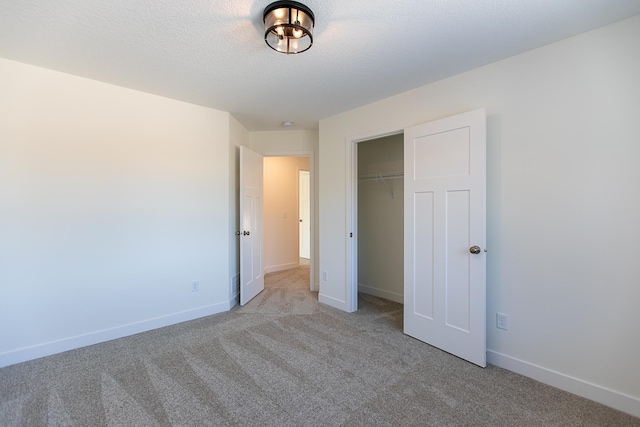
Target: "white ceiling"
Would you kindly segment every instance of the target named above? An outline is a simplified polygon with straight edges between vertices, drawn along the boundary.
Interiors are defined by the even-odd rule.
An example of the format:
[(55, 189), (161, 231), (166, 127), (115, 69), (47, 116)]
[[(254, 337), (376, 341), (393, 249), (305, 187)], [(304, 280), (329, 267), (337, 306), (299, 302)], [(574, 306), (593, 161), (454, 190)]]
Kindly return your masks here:
[(319, 120), (362, 105), (635, 15), (640, 14), (640, 0), (302, 0), (316, 15), (313, 47), (305, 53), (287, 56), (271, 50), (263, 41), (262, 12), (269, 0), (0, 0), (0, 57), (11, 59), (230, 112), (251, 131), (281, 129), (281, 121), (295, 121), (294, 129), (316, 129)]

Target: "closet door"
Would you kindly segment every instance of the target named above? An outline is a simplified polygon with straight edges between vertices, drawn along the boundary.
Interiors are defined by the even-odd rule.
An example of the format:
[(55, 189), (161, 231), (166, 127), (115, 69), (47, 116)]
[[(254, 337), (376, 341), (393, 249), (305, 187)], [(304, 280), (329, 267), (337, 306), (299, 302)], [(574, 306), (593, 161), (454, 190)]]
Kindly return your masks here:
[(485, 113), (483, 109), (470, 112), (405, 129), (405, 208), (404, 327), (405, 333), (483, 367), (486, 366), (486, 256), (485, 251), (486, 136)]

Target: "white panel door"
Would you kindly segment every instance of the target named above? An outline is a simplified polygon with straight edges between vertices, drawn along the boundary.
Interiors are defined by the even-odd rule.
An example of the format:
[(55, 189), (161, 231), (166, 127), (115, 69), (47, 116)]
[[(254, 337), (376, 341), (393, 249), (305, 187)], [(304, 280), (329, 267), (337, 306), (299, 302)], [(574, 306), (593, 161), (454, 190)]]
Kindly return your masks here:
[(486, 122), (484, 109), (466, 113), (405, 129), (405, 204), (404, 329), (405, 333), (480, 366), (486, 366), (486, 255), (484, 251), (486, 240)]
[(240, 304), (244, 305), (264, 289), (263, 244), (263, 156), (245, 147), (240, 147), (240, 232)]
[(299, 256), (306, 259), (310, 259), (310, 237), (311, 233), (310, 226), (310, 172), (301, 170), (299, 173), (299, 214), (300, 218), (299, 231)]

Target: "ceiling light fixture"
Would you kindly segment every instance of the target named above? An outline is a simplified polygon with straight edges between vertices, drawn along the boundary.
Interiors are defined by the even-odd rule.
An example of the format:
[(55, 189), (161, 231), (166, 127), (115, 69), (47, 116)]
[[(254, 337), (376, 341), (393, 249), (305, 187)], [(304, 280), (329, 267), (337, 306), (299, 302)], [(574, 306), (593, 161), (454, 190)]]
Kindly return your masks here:
[(315, 22), (315, 17), (312, 11), (306, 6), (300, 3), (293, 1), (277, 1), (267, 6), (264, 10), (263, 19), (265, 31), (265, 42), (273, 49), (279, 52), (290, 54), (294, 54), (303, 52), (309, 49), (313, 43), (313, 38), (312, 33)]

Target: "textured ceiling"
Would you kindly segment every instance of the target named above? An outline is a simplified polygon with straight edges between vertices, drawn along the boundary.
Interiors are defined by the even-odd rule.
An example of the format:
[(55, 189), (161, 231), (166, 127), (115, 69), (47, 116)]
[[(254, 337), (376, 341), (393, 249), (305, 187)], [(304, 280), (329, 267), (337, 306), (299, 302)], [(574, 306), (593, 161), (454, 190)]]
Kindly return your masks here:
[(287, 56), (271, 50), (263, 41), (262, 12), (269, 0), (0, 0), (0, 57), (15, 60), (230, 112), (250, 130), (275, 130), (286, 120), (295, 121), (294, 129), (316, 129), (320, 119), (486, 64), (608, 24), (640, 13), (640, 0), (302, 0), (316, 15), (313, 47), (305, 53)]

